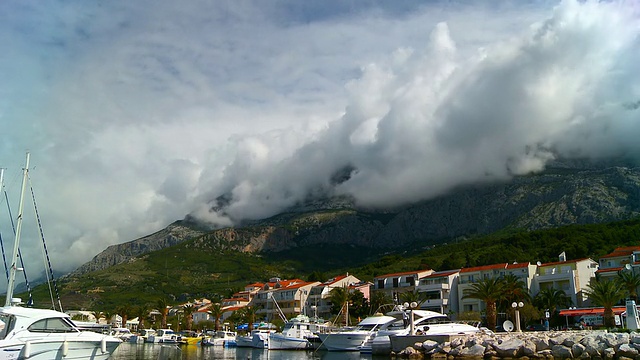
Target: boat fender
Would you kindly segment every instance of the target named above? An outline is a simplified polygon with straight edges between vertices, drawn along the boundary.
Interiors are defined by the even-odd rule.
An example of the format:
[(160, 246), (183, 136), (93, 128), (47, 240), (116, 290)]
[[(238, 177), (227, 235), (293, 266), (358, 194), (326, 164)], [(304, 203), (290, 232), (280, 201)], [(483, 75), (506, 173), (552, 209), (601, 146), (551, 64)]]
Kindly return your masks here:
[(28, 359), (31, 355), (31, 343), (30, 341), (26, 341), (23, 350), (23, 355), (25, 359)]
[(67, 340), (66, 339), (63, 341), (62, 348), (62, 356), (65, 357), (68, 355), (69, 347)]
[(103, 354), (107, 352), (107, 350), (106, 337), (103, 337), (101, 341), (101, 351)]

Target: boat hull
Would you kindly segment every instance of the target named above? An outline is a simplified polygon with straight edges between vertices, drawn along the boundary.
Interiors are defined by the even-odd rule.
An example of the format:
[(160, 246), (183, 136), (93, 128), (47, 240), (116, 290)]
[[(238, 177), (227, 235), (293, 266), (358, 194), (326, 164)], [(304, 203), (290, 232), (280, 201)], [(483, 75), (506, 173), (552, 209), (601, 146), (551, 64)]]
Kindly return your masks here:
[(273, 333), (269, 335), (268, 348), (270, 350), (303, 350), (311, 348), (311, 343), (307, 339), (292, 337), (288, 337), (278, 333)]
[(347, 333), (338, 333), (318, 334), (322, 342), (322, 347), (329, 351), (360, 351), (360, 347), (365, 343), (369, 336), (369, 332), (362, 333), (351, 332)]

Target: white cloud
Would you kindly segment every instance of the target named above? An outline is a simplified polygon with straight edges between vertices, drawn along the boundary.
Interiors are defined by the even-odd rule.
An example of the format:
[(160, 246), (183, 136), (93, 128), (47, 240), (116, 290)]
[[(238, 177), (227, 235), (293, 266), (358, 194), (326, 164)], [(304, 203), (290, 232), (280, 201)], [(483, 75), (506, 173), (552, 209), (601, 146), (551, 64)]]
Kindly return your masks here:
[[(0, 129), (4, 134), (0, 165), (8, 168), (9, 192), (15, 197), (24, 150), (31, 149), (35, 167), (32, 174), (54, 267), (68, 272), (110, 245), (144, 236), (189, 213), (223, 226), (243, 219), (270, 216), (314, 193), (349, 193), (365, 206), (388, 205), (428, 198), (460, 184), (499, 179), (542, 168), (551, 156), (549, 151), (590, 156), (637, 152), (638, 110), (628, 105), (638, 103), (638, 7), (632, 2), (563, 2), (554, 10), (555, 3), (490, 2), (475, 4), (451, 2), (323, 2), (197, 1), (185, 3), (151, 1), (84, 3), (11, 0), (0, 3), (0, 47), (13, 50), (0, 56)], [(336, 187), (331, 182), (332, 175), (350, 165), (358, 169), (350, 180)], [(233, 195), (222, 213), (211, 212), (212, 199)], [(1, 228), (4, 240), (10, 232), (4, 220)]]

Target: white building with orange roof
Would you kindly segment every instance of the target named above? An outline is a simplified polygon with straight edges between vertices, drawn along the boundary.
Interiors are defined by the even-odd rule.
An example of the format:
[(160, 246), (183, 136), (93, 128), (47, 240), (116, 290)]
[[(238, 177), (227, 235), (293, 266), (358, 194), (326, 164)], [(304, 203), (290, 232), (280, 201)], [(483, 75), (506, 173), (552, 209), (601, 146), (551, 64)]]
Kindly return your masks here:
[(374, 291), (381, 291), (391, 296), (395, 300), (397, 300), (399, 294), (405, 292), (413, 292), (420, 281), (420, 280), (435, 272), (431, 269), (426, 270), (421, 270), (395, 273), (387, 274), (374, 277)]
[(298, 314), (302, 313), (309, 293), (312, 287), (321, 283), (319, 282), (306, 282), (300, 279), (283, 280), (278, 278), (272, 278), (268, 283), (264, 284), (263, 288), (255, 294), (250, 304), (252, 306), (257, 306), (259, 310), (257, 312), (258, 315), (269, 321), (279, 318), (280, 310), (288, 319)]
[(356, 277), (347, 273), (347, 274), (337, 276), (317, 285), (313, 286), (309, 292), (305, 305), (305, 312), (308, 316), (328, 319), (331, 315), (331, 303), (329, 300), (329, 294), (333, 288), (347, 287), (351, 290), (355, 291), (356, 290), (363, 292), (365, 298), (369, 299), (369, 293), (370, 283), (363, 284), (363, 282)]
[(418, 292), (422, 294), (426, 300), (420, 306), (421, 309), (435, 311), (446, 315), (449, 311), (458, 312), (458, 282), (460, 269), (455, 270), (438, 271), (430, 274), (420, 280), (416, 288)]
[(615, 248), (614, 251), (601, 257), (598, 262), (599, 266), (597, 273), (601, 278), (615, 278), (618, 272), (623, 270), (628, 271), (632, 271), (633, 273), (640, 274), (640, 246), (630, 246), (628, 247), (623, 247)]
[(540, 291), (544, 289), (551, 288), (564, 291), (567, 296), (571, 297), (573, 305), (579, 307), (590, 306), (589, 298), (583, 292), (598, 270), (598, 263), (589, 258), (567, 260), (564, 252), (559, 255), (559, 261), (547, 263), (539, 264), (537, 270), (534, 286), (530, 294), (534, 296)]
[(500, 278), (510, 274), (515, 276), (522, 280), (529, 291), (533, 285), (533, 279), (536, 273), (536, 265), (528, 263), (503, 263), (481, 266), (465, 268), (461, 269), (459, 274), (458, 289), (458, 312), (470, 312), (468, 311), (480, 312), (485, 310), (486, 306), (481, 300), (472, 298), (464, 298), (466, 290), (471, 288), (472, 284), (482, 279)]

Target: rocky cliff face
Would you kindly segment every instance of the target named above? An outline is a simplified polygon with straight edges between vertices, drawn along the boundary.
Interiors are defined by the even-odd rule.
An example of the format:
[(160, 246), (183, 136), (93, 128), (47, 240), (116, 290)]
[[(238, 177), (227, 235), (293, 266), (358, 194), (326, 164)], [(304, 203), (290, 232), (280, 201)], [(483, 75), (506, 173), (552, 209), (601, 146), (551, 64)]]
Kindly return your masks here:
[[(640, 215), (640, 169), (622, 166), (604, 167), (600, 166), (566, 167), (559, 166), (540, 174), (518, 177), (506, 183), (461, 188), (441, 197), (402, 208), (383, 211), (366, 211), (354, 209), (347, 199), (331, 202), (316, 202), (310, 206), (300, 206), (287, 213), (253, 223), (244, 227), (223, 229), (207, 232), (177, 223), (152, 235), (123, 244), (112, 246), (75, 272), (84, 273), (121, 263), (143, 253), (158, 250), (188, 239), (195, 239), (190, 245), (216, 250), (231, 250), (249, 252), (276, 252), (303, 246), (312, 246), (320, 244), (350, 244), (389, 250), (417, 243), (427, 245), (462, 236), (487, 234), (503, 229), (517, 229), (532, 230), (571, 224), (597, 223), (627, 219)], [(326, 203), (332, 204), (327, 208), (321, 208)]]
[(124, 262), (129, 261), (139, 255), (159, 250), (173, 246), (183, 241), (203, 234), (204, 231), (195, 229), (181, 222), (175, 222), (166, 228), (155, 233), (126, 243), (110, 246), (91, 260), (68, 275), (70, 276), (77, 275), (104, 269)]

